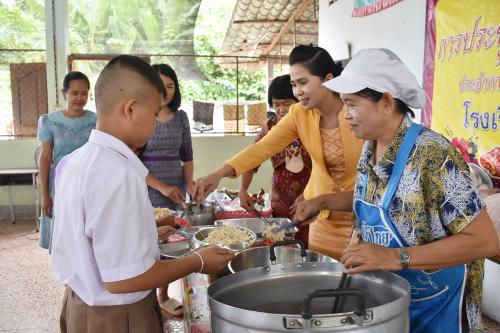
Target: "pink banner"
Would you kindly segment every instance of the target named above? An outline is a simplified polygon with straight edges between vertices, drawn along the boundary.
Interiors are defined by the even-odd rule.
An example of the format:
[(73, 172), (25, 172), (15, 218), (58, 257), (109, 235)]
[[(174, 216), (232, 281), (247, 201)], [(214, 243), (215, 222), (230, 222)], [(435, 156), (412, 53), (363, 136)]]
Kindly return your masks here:
[(355, 6), (352, 13), (352, 17), (361, 17), (370, 15), (378, 12), (397, 3), (402, 0), (355, 0)]
[(427, 0), (426, 17), (425, 42), (424, 53), (424, 70), (423, 85), (426, 95), (426, 103), (421, 115), (421, 123), (425, 126), (429, 128), (431, 127), (432, 113), (432, 104), (434, 84), (434, 66), (436, 42), (436, 28), (435, 13), (436, 5), (438, 0)]

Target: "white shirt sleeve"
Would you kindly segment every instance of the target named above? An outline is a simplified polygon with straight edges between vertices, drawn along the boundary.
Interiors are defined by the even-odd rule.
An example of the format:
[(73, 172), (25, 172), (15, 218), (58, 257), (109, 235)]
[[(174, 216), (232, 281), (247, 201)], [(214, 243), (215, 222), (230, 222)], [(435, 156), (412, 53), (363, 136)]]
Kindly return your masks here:
[(95, 170), (94, 181), (90, 182), (94, 186), (85, 190), (86, 195), (84, 202), (86, 214), (84, 232), (89, 237), (101, 278), (105, 282), (119, 281), (132, 278), (144, 273), (152, 267), (156, 260), (158, 251), (157, 240), (157, 232), (152, 207), (148, 197), (146, 183), (138, 174), (132, 171), (118, 167), (113, 170)]

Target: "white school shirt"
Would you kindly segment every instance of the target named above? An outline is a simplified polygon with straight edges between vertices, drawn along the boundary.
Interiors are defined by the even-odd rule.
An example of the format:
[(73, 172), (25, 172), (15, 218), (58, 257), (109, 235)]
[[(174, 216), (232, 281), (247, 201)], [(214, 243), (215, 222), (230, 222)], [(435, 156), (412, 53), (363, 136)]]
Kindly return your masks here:
[(52, 245), (52, 272), (58, 281), (68, 286), (87, 304), (93, 306), (130, 304), (143, 299), (150, 291), (121, 294), (111, 294), (104, 287), (104, 282), (118, 281), (133, 278), (149, 270), (160, 256), (157, 242), (158, 238), (152, 206), (148, 197), (146, 178), (148, 171), (134, 153), (120, 140), (106, 133), (93, 129), (88, 143), (67, 156), (56, 173), (56, 198), (54, 208), (54, 225)]

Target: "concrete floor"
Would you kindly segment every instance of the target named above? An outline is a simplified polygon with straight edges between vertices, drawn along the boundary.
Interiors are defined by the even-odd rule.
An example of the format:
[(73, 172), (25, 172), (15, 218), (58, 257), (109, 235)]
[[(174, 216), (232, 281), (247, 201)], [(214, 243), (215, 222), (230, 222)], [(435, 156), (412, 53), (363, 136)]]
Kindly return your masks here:
[[(14, 224), (8, 222), (0, 221), (0, 333), (17, 333), (22, 332), (35, 333), (52, 333), (59, 332), (59, 326), (58, 322), (64, 289), (52, 276), (50, 270), (50, 262), (48, 252), (38, 247), (38, 235), (35, 231), (35, 221), (18, 222)], [(171, 317), (164, 313), (165, 333), (184, 333), (184, 320)], [(180, 282), (178, 281), (170, 285), (169, 292), (170, 296), (181, 300), (181, 289)], [(500, 325), (484, 318), (487, 329), (482, 332), (500, 332)]]
[[(9, 222), (0, 221), (0, 333), (16, 333), (20, 332), (37, 333), (52, 333), (59, 332), (59, 317), (64, 289), (53, 277), (50, 271), (50, 259), (46, 250), (41, 249), (38, 245), (38, 235), (35, 231), (35, 221), (23, 221), (13, 224)], [(165, 333), (184, 332), (184, 324), (183, 319), (171, 318), (164, 312), (165, 326)], [(181, 301), (181, 296), (180, 282), (172, 283), (169, 289), (169, 295)]]

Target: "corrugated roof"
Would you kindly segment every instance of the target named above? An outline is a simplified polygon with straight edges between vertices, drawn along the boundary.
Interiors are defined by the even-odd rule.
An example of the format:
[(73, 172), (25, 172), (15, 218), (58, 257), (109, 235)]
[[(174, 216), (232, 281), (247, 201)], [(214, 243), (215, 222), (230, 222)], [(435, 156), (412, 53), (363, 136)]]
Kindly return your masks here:
[[(317, 44), (318, 38), (318, 14), (319, 6), (317, 0), (237, 0), (230, 24), (223, 43), (218, 55), (264, 57), (270, 55), (287, 57), (295, 45), (312, 43)], [(289, 27), (286, 32), (282, 32), (281, 42), (277, 37), (288, 22)], [(300, 10), (300, 14), (295, 17), (295, 23), (289, 22), (290, 18)], [(228, 58), (224, 62), (235, 61)], [(271, 48), (274, 40), (275, 45)]]

